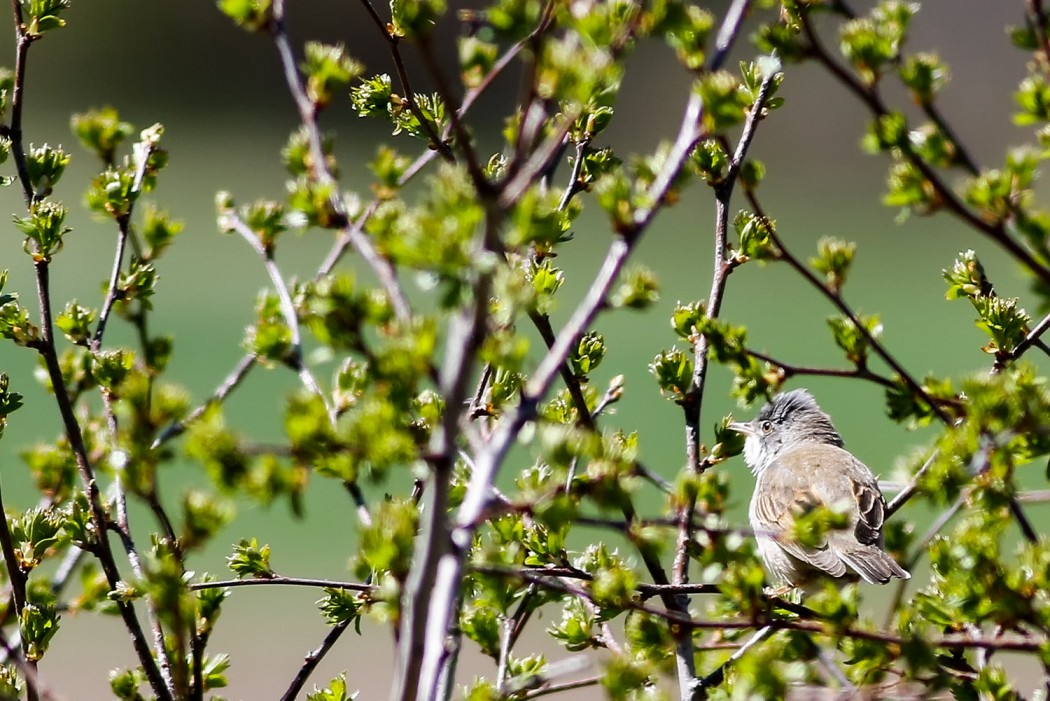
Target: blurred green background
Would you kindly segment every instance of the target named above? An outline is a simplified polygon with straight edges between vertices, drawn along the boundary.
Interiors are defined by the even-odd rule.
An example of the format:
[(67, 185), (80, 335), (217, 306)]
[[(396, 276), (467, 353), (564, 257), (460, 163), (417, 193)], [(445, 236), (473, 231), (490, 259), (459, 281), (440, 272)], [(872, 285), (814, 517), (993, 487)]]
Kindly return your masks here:
[[(257, 294), (267, 283), (261, 264), (241, 240), (216, 233), (213, 197), (227, 189), (241, 202), (283, 195), (284, 172), (277, 153), (297, 121), (270, 41), (238, 31), (209, 2), (93, 0), (74, 2), (65, 27), (30, 49), (24, 132), (27, 143), (63, 143), (75, 156), (55, 195), (71, 206), (73, 232), (52, 266), (57, 309), (70, 298), (97, 307), (110, 268), (116, 231), (110, 223), (94, 221), (78, 202), (97, 166), (70, 135), (69, 118), (75, 112), (110, 104), (140, 129), (161, 121), (171, 161), (150, 198), (187, 223), (184, 233), (161, 263), (152, 329), (174, 333), (176, 345), (169, 378), (187, 387), (196, 404), (211, 392), (242, 354), (241, 342)], [(881, 314), (887, 347), (917, 376), (986, 372), (991, 363), (966, 302), (946, 303), (941, 272), (961, 249), (976, 248), (1000, 294), (1021, 296), (1032, 315), (1039, 313), (1015, 267), (986, 241), (945, 216), (896, 221), (898, 213), (880, 206), (886, 163), (859, 152), (866, 113), (818, 68), (789, 66), (781, 93), (788, 103), (760, 126), (752, 151), (769, 169), (759, 195), (790, 249), (805, 260), (823, 235), (855, 240), (860, 248), (845, 296), (857, 310)], [(627, 374), (626, 396), (603, 425), (640, 431), (643, 462), (670, 480), (684, 462), (681, 411), (660, 396), (645, 367), (656, 353), (676, 342), (667, 320), (675, 302), (706, 298), (710, 285), (713, 206), (709, 191), (695, 186), (675, 208), (661, 214), (636, 255), (661, 276), (662, 299), (650, 313), (605, 315), (597, 323), (611, 350), (594, 378), (602, 388), (613, 374)], [(910, 47), (940, 52), (954, 72), (941, 104), (959, 135), (983, 165), (1001, 164), (1005, 148), (1030, 139), (1011, 124), (1012, 92), (1024, 73), (1026, 55), (1010, 46), (1004, 29), (1022, 21), (1023, 2), (927, 1), (916, 19)], [(313, 603), (321, 593), (304, 589), (260, 587), (233, 591), (211, 649), (232, 653), (230, 698), (276, 698), (327, 630)], [(294, 521), (282, 503), (268, 510), (245, 503), (214, 549), (193, 560), (194, 570), (222, 573), (231, 542), (253, 535), (273, 546), (273, 565), (281, 574), (346, 578), (354, 518), (345, 493), (320, 479), (312, 481), (305, 521)], [(722, 316), (748, 325), (751, 344), (785, 361), (805, 365), (843, 365), (823, 320), (834, 310), (784, 266), (747, 265), (731, 277)], [(631, 57), (615, 120), (599, 145), (613, 145), (621, 154), (647, 152), (674, 135), (690, 80), (664, 47), (646, 45)], [(42, 677), (70, 699), (106, 698), (108, 668), (131, 662), (130, 647), (118, 620), (69, 616), (41, 668)], [(880, 388), (853, 382), (812, 379), (806, 384), (835, 419), (850, 448), (884, 478), (892, 478), (896, 459), (931, 436), (908, 432), (886, 419)], [(0, 344), (0, 368), (27, 399), (0, 443), (0, 475), (8, 508), (24, 508), (37, 501), (17, 452), (37, 440), (49, 440), (60, 430), (56, 408), (33, 379), (33, 353)], [(392, 71), (384, 46), (357, 2), (289, 1), (289, 27), (297, 46), (309, 38), (342, 43), (373, 72)], [(364, 637), (347, 634), (313, 679), (321, 684), (344, 668), (363, 699), (385, 697), (391, 675), (390, 632), (367, 623)], [(230, 422), (253, 436), (279, 442), (283, 395), (298, 385), (290, 371), (256, 371), (226, 404)], [(368, 197), (366, 162), (389, 130), (354, 115), (345, 100), (323, 114), (323, 126), (335, 133), (345, 187)], [(603, 257), (610, 235), (600, 214), (587, 212), (558, 262), (568, 273), (555, 324), (565, 319)], [(328, 233), (283, 238), (277, 255), (286, 277), (314, 270), (332, 242)], [(21, 235), (11, 225), (0, 239), (0, 269), (11, 269), (8, 290), (19, 291), (32, 310), (35, 290)], [(469, 123), (491, 147), (515, 94), (516, 76), (472, 113)], [(737, 410), (728, 395), (730, 376), (716, 367), (707, 386), (704, 431), (725, 413)], [(743, 525), (752, 482), (740, 459), (721, 467), (733, 473), (735, 516)], [(160, 478), (171, 496), (200, 479), (199, 468), (185, 463)], [(468, 645), (459, 675), (465, 682), (488, 668)], [(16, 188), (0, 191), (0, 213), (23, 209)], [(12, 30), (0, 42), (0, 64), (14, 62)], [(335, 538), (348, 544), (337, 558), (321, 556)], [(394, 140), (404, 153), (417, 153), (420, 145), (403, 136)], [(108, 343), (131, 342), (125, 330), (113, 324)], [(904, 515), (923, 523), (930, 516), (914, 506)], [(907, 110), (905, 95), (889, 88), (889, 97)], [(753, 49), (742, 40), (734, 55), (749, 58)], [(1049, 514), (1031, 509), (1038, 526)], [(418, 65), (409, 46), (409, 70)]]

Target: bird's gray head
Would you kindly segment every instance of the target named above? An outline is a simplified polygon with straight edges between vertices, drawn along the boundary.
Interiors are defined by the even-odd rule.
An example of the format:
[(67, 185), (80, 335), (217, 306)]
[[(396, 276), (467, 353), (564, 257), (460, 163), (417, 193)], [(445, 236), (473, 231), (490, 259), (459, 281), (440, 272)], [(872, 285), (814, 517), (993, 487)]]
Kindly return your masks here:
[(806, 443), (823, 443), (842, 447), (843, 443), (830, 418), (817, 404), (809, 392), (802, 388), (778, 395), (762, 408), (752, 421), (729, 424), (729, 428), (746, 435), (744, 458), (749, 467), (757, 474), (764, 470), (779, 454), (788, 449)]

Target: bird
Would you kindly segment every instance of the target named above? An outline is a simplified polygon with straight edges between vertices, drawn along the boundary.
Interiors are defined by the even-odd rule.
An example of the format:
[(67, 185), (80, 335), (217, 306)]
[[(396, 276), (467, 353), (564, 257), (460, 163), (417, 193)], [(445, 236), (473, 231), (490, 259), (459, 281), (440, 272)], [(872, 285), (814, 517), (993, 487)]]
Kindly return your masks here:
[[(883, 550), (883, 533), (886, 503), (873, 472), (845, 448), (843, 440), (830, 419), (807, 390), (799, 389), (775, 395), (751, 421), (730, 423), (729, 428), (745, 435), (744, 460), (757, 478), (749, 510), (750, 523), (757, 536), (757, 547), (767, 570), (779, 584), (811, 591), (828, 579), (885, 584), (892, 578), (909, 579), (911, 575)], [(801, 544), (790, 537), (797, 516), (822, 506), (846, 514), (849, 527), (828, 531), (817, 545)]]

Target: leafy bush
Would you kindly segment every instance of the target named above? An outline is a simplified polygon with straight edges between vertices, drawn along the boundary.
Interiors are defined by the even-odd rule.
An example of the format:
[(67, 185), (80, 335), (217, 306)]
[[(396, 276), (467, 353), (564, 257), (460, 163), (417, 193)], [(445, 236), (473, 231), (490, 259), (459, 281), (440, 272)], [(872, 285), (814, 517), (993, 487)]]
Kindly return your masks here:
[[(14, 70), (0, 75), (0, 162), (12, 161), (3, 184), (21, 190), (25, 208), (12, 216), (36, 281), (36, 294), (0, 289), (0, 333), (10, 352), (36, 353), (62, 422), (61, 436), (23, 451), (41, 502), (0, 522), (7, 599), (0, 608), (0, 697), (50, 698), (48, 678), (37, 671), (68, 610), (117, 614), (129, 635), (137, 666), (109, 673), (117, 699), (218, 699), (230, 658), (210, 643), (225, 600), (247, 585), (316, 586), (330, 631), (281, 696), (296, 699), (336, 640), (367, 616), (392, 629), (397, 643), (392, 699), (522, 699), (599, 684), (610, 698), (775, 698), (831, 680), (891, 697), (1019, 698), (1000, 661), (1007, 650), (1037, 660), (1050, 692), (1050, 547), (1025, 512), (1032, 462), (1050, 453), (1050, 390), (1029, 355), (1050, 354), (1040, 337), (1050, 325), (1023, 308), (1046, 307), (1050, 293), (1050, 216), (1039, 207), (1035, 178), (1050, 149), (1050, 19), (1037, 1), (1010, 37), (1030, 62), (1015, 98), (1031, 144), (1007, 151), (1000, 168), (983, 168), (953, 130), (938, 98), (949, 71), (937, 56), (907, 42), (915, 4), (886, 0), (859, 14), (843, 2), (733, 3), (718, 12), (681, 2), (499, 0), (455, 16), (442, 0), (392, 0), (389, 18), (366, 0), (360, 10), (390, 51), (393, 75), (362, 64), (344, 44), (291, 42), (283, 0), (219, 0), (216, 7), (238, 27), (272, 41), (301, 122), (280, 154), (288, 175), (285, 200), (242, 203), (227, 191), (216, 194), (217, 229), (243, 239), (269, 277), (244, 338), (245, 354), (213, 394), (197, 404), (168, 378), (174, 343), (153, 324), (158, 271), (184, 226), (151, 201), (168, 160), (161, 124), (138, 131), (110, 107), (73, 116), (73, 133), (99, 164), (84, 201), (117, 235), (112, 272), (97, 305), (52, 299), (51, 268), (78, 213), (63, 203), (68, 152), (32, 142), (33, 124), (23, 124), (27, 67), (39, 42), (61, 41), (70, 0), (19, 0), (12, 5), (17, 40)], [(733, 372), (732, 395), (748, 407), (800, 377), (833, 377), (882, 387), (888, 417), (903, 425), (937, 427), (887, 508), (886, 548), (918, 575), (925, 554), (930, 568), (907, 590), (900, 584), (881, 624), (859, 613), (857, 588), (831, 585), (811, 596), (768, 589), (751, 533), (729, 520), (730, 480), (720, 466), (743, 449), (727, 417), (706, 417), (716, 364)], [(885, 340), (879, 315), (859, 313), (845, 295), (857, 246), (825, 236), (811, 258), (761, 204), (762, 181), (787, 177), (750, 157), (752, 143), (784, 102), (778, 88), (802, 62), (818, 65), (869, 113), (863, 147), (889, 161), (885, 204), (906, 214), (950, 216), (968, 236), (965, 251), (943, 262), (948, 300), (968, 299), (987, 338), (988, 370), (975, 376), (915, 375)], [(715, 218), (695, 228), (714, 253), (708, 296), (675, 304), (662, 349), (648, 367), (661, 394), (681, 409), (685, 466), (668, 480), (649, 467), (639, 434), (601, 425), (617, 403), (630, 401), (620, 367), (599, 387), (593, 372), (613, 359), (596, 319), (659, 313), (660, 274), (635, 261), (638, 247), (689, 188), (713, 200)], [(196, 572), (194, 560), (234, 517), (230, 497), (288, 504), (299, 516), (311, 481), (338, 486), (358, 520), (348, 581), (308, 579), (273, 569), (270, 545), (245, 537), (228, 557), (230, 580)], [(803, 367), (755, 346), (743, 321), (721, 314), (734, 270), (762, 265), (788, 269), (830, 305), (828, 344), (843, 355), (835, 367)], [(621, 87), (626, 68), (642, 44), (670, 51), (693, 80), (676, 131), (647, 155), (617, 153), (602, 141), (619, 105), (636, 98)], [(224, 402), (259, 365), (298, 376), (300, 389), (283, 398), (284, 432), (260, 444), (226, 421)], [(345, 193), (333, 136), (320, 131), (319, 115), (347, 101), (359, 116), (385, 122), (391, 140), (375, 149), (369, 198)], [(608, 249), (592, 279), (562, 263), (585, 210), (604, 215)], [(289, 231), (330, 229), (336, 240), (312, 276), (294, 279), (281, 269)], [(478, 137), (477, 101), (500, 83), (522, 81), (494, 153)], [(1023, 299), (989, 279), (976, 249), (1007, 254), (1033, 283)], [(209, 482), (173, 497), (159, 485), (180, 444)], [(543, 611), (567, 662), (522, 649), (522, 633)], [(493, 659), (489, 674), (457, 689), (456, 658), (467, 644)], [(17, 390), (29, 378), (0, 375), (0, 436), (25, 399)], [(922, 500), (943, 513), (921, 539), (904, 507)], [(342, 675), (306, 695), (315, 700), (352, 699), (353, 678)], [(134, 342), (117, 345), (108, 329), (125, 324)], [(757, 24), (749, 48), (740, 45), (748, 12)], [(815, 515), (798, 529), (822, 533), (830, 526)], [(144, 506), (151, 521), (129, 518), (128, 501)], [(563, 325), (551, 320), (555, 305), (570, 310)], [(455, 41), (455, 68), (438, 58)], [(565, 291), (566, 278), (581, 282), (578, 298)], [(754, 56), (732, 65), (732, 49)], [(638, 505), (661, 502), (654, 516)]]

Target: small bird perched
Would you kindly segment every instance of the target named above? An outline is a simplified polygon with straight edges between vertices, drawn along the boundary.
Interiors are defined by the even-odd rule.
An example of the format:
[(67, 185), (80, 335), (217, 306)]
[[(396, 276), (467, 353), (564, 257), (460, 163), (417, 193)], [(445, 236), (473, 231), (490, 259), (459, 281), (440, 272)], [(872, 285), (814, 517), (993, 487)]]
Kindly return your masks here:
[[(871, 470), (847, 451), (828, 414), (823, 412), (808, 391), (799, 389), (778, 395), (762, 409), (752, 421), (732, 423), (729, 428), (746, 435), (744, 457), (757, 479), (749, 511), (750, 524), (758, 535), (758, 548), (767, 568), (776, 580), (791, 586), (802, 587), (828, 577), (884, 584), (894, 577), (908, 579), (911, 575), (882, 550), (882, 530), (886, 504)], [(791, 535), (796, 516), (823, 505), (847, 515), (849, 522), (848, 528), (829, 532), (817, 547), (792, 542)]]

